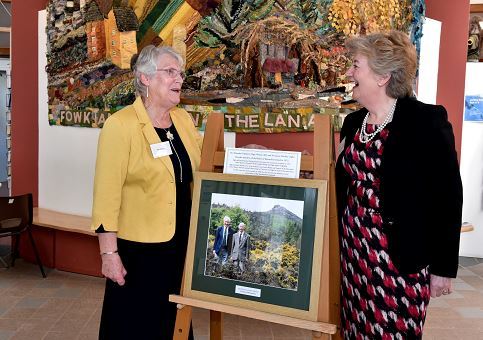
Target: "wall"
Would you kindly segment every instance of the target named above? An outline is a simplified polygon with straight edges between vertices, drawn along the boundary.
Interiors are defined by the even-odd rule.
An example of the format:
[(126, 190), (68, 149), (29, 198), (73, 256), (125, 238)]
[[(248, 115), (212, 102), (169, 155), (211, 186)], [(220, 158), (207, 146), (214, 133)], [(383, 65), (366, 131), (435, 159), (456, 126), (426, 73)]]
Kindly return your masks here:
[[(463, 124), (463, 131), (461, 161), (461, 172), (464, 190), (463, 220), (470, 222), (475, 226), (475, 230), (469, 233), (462, 234), (461, 239), (460, 255), (478, 257), (483, 258), (483, 223), (483, 126), (483, 122), (469, 122), (465, 121)], [(470, 95), (483, 95), (483, 88), (481, 84), (483, 77), (483, 63), (467, 63), (465, 94)]]
[(11, 35), (12, 85), (12, 184), (12, 194), (19, 194), (32, 192), (34, 197), (34, 205), (37, 205), (38, 193), (38, 124), (37, 120), (38, 98), (38, 83), (37, 79), (38, 69), (37, 52), (38, 48), (37, 35), (37, 12), (46, 7), (47, 0), (31, 0), (27, 1), (12, 1), (12, 31)]
[(39, 89), (38, 116), (38, 206), (42, 208), (83, 216), (90, 216), (92, 205), (93, 182), (97, 144), (100, 129), (85, 128), (77, 127), (50, 126), (48, 120), (48, 110), (47, 75), (45, 69), (47, 63), (46, 52), (47, 37), (45, 32), (46, 22), (46, 10), (38, 12), (38, 39), (39, 43), (38, 54), (39, 65), (38, 70)]
[(464, 91), (467, 49), (468, 22), (470, 5), (468, 0), (460, 0), (456, 3), (452, 1), (426, 0), (426, 5), (427, 9), (426, 16), (442, 22), (439, 63), (437, 103), (443, 105), (447, 109), (450, 121), (453, 125), (457, 150), (461, 151), (462, 123), (464, 100)]
[(430, 104), (436, 104), (438, 85), (437, 87), (439, 63), (439, 52), (441, 36), (441, 22), (430, 18), (426, 18), (423, 25), (423, 35), (421, 39), (419, 65), (418, 76), (416, 90), (418, 100)]
[[(31, 37), (37, 37), (37, 12), (45, 7), (47, 0), (30, 0), (12, 2), (13, 17), (12, 22), (12, 110), (12, 153), (13, 193), (33, 192), (36, 206), (38, 201), (38, 146), (38, 84), (36, 76), (38, 72), (37, 50), (38, 46), (37, 40)], [(469, 0), (458, 1), (458, 6), (453, 2), (444, 2), (436, 0), (426, 0), (428, 16), (443, 22), (441, 42), (440, 67), (438, 81), (438, 97), (437, 102), (446, 106), (450, 112), (450, 117), (454, 126), (459, 149), (461, 134), (461, 120), (463, 104), (464, 76), (466, 53), (466, 31), (469, 9)], [(282, 134), (274, 137), (272, 144), (281, 149), (287, 148), (295, 143), (299, 149), (311, 149), (309, 134), (293, 140), (294, 135)], [(239, 144), (246, 144), (250, 142), (265, 144), (257, 137), (245, 135)], [(69, 141), (70, 135), (64, 139), (55, 141), (49, 148), (55, 149)], [(73, 177), (70, 182), (79, 180)], [(66, 132), (70, 128), (61, 128)], [(59, 184), (50, 188), (58, 188)]]

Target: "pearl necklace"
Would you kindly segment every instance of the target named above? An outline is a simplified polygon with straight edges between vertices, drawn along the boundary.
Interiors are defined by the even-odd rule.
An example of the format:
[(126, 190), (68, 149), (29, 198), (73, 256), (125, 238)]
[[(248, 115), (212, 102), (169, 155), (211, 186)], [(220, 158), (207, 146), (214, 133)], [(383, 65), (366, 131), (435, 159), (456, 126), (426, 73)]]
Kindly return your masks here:
[(370, 141), (380, 132), (385, 128), (387, 124), (391, 121), (396, 107), (397, 99), (396, 99), (382, 124), (378, 126), (378, 127), (374, 132), (370, 133), (367, 132), (367, 121), (370, 114), (370, 112), (367, 113), (363, 121), (359, 137), (360, 142), (365, 143), (369, 142)]

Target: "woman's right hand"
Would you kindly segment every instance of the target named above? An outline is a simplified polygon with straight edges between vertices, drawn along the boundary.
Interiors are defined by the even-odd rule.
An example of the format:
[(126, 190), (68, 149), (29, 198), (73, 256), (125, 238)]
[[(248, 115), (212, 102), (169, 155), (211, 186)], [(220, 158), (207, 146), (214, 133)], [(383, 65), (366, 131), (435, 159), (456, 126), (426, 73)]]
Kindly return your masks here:
[(102, 274), (107, 278), (117, 283), (122, 287), (125, 283), (125, 277), (127, 272), (123, 265), (119, 254), (115, 253), (116, 254), (107, 254), (102, 256)]

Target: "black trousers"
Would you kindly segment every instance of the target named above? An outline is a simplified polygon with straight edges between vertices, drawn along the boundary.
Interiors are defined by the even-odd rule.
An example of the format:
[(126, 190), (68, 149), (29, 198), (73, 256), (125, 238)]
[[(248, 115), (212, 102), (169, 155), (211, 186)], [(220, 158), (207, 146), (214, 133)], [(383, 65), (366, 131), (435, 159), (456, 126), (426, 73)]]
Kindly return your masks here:
[[(176, 304), (168, 301), (168, 294), (179, 294), (186, 251), (186, 241), (176, 236), (168, 242), (151, 244), (135, 242), (118, 239), (118, 250), (127, 272), (125, 285), (121, 286), (107, 279), (99, 335), (100, 340), (130, 340), (134, 339), (151, 340), (172, 340), (176, 315)], [(191, 328), (190, 333), (190, 339), (194, 339)]]

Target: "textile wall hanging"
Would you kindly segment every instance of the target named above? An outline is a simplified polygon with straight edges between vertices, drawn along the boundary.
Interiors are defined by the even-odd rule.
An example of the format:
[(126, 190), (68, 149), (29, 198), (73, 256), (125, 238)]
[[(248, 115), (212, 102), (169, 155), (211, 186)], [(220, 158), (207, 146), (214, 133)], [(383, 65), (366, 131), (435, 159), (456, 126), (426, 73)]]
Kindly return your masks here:
[(242, 132), (309, 131), (311, 114), (328, 113), (336, 116), (345, 113), (344, 105), (350, 98), (346, 92), (344, 74), (349, 65), (344, 46), (345, 39), (350, 36), (392, 29), (408, 31), (415, 45), (419, 46), (425, 7), (424, 0), (248, 0), (187, 0), (50, 0), (47, 6), (47, 63), (50, 125), (101, 127), (109, 115), (134, 101), (135, 95), (130, 63), (131, 57), (148, 44), (173, 46), (185, 59), (187, 77), (184, 83), (181, 105), (191, 112), (199, 127), (203, 128), (202, 118), (211, 110), (225, 111), (225, 129)]

